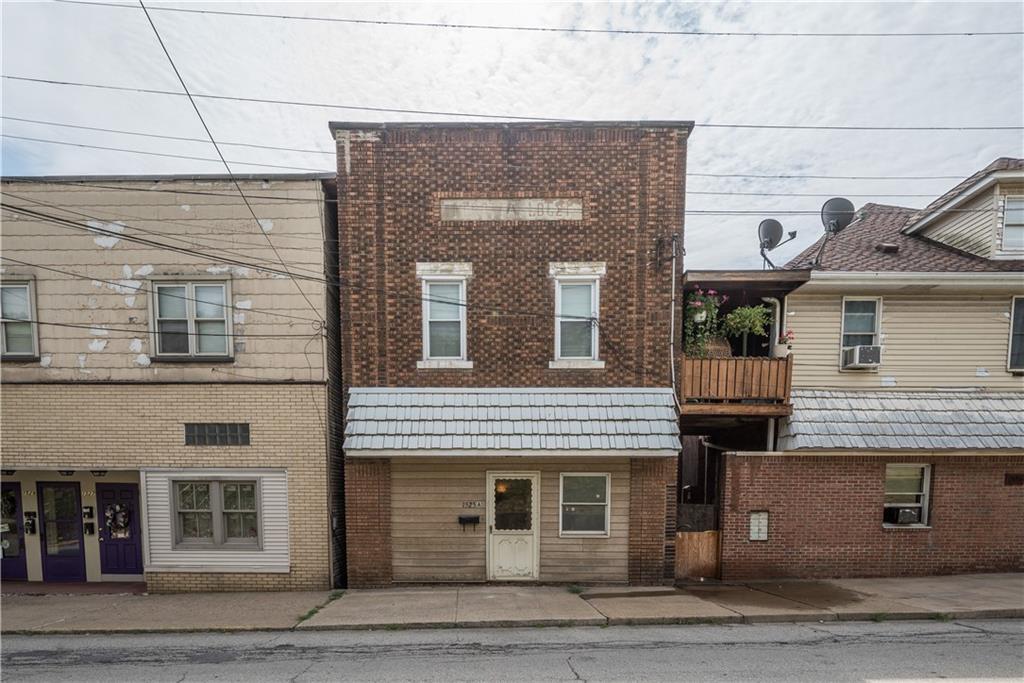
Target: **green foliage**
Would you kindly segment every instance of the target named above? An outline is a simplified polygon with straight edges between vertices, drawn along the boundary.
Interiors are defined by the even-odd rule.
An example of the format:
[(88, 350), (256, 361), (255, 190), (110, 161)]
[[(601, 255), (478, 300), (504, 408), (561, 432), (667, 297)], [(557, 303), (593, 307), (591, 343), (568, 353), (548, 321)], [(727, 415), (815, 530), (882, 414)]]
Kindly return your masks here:
[(573, 594), (577, 595), (582, 594), (585, 590), (584, 588), (578, 585), (573, 584), (567, 587), (567, 591)]
[(684, 338), (684, 351), (686, 355), (693, 357), (701, 357), (706, 355), (709, 341), (720, 336), (720, 324), (718, 314), (721, 304), (727, 300), (726, 296), (721, 296), (714, 290), (704, 290), (699, 288), (687, 294), (685, 303)]
[(739, 306), (725, 316), (722, 323), (722, 331), (729, 336), (738, 337), (744, 334), (763, 336), (767, 334), (767, 329), (771, 321), (771, 311), (767, 306), (761, 305), (754, 306)]

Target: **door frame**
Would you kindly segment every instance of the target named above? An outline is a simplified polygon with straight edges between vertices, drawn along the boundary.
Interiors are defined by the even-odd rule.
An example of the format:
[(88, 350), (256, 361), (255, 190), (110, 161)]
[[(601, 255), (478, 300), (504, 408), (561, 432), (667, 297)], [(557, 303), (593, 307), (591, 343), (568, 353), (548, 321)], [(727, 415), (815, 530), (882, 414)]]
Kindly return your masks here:
[[(44, 582), (83, 582), (88, 581), (85, 551), (84, 527), (82, 517), (82, 493), (81, 482), (72, 480), (73, 481), (37, 481), (38, 534), (42, 577)], [(45, 486), (66, 486), (73, 487), (76, 493), (76, 516), (79, 546), (81, 551), (79, 555), (80, 578), (68, 578), (58, 577), (52, 578), (47, 576), (45, 529), (46, 519), (42, 491)]]
[[(486, 498), (486, 516), (485, 539), (486, 561), (486, 580), (491, 581), (539, 581), (540, 569), (540, 520), (541, 472), (534, 470), (529, 471), (503, 470), (487, 470), (485, 474), (486, 486), (485, 492)], [(493, 532), (494, 508), (494, 481), (501, 478), (509, 478), (530, 479), (532, 483), (531, 515), (533, 540), (533, 575), (525, 577), (513, 577), (495, 578), (493, 574), (491, 545)]]
[[(121, 575), (130, 576), (141, 576), (144, 572), (144, 549), (143, 528), (141, 513), (141, 487), (139, 483), (133, 482), (111, 482), (96, 482), (96, 507), (97, 541), (101, 545), (99, 554), (100, 570), (101, 575), (116, 576)], [(106, 536), (106, 524), (103, 516), (101, 491), (106, 488), (122, 488), (124, 487), (134, 487), (135, 491), (134, 506), (134, 513), (131, 525), (137, 547), (138, 571), (108, 571), (104, 566), (105, 553), (101, 544), (111, 542)]]
[(3, 572), (3, 580), (28, 580), (27, 563), (27, 550), (25, 542), (24, 523), (24, 512), (22, 494), (22, 483), (19, 481), (6, 481), (2, 483), (2, 487), (6, 489), (13, 489), (16, 496), (16, 500), (15, 521), (17, 526), (21, 552), (19, 558), (21, 562), (14, 562), (15, 558), (3, 557), (5, 563), (20, 565), (16, 576), (11, 576), (8, 570)]

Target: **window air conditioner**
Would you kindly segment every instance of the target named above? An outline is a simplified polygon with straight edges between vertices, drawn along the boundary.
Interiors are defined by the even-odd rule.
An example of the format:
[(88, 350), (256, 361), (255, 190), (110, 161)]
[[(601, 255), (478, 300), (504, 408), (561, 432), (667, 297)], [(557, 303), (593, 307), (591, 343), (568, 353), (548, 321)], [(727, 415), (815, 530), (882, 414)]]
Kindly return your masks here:
[(866, 369), (877, 368), (880, 364), (881, 346), (874, 345), (870, 346), (866, 345), (860, 345), (843, 349), (842, 360), (842, 369)]
[(921, 508), (899, 508), (897, 514), (897, 524), (904, 525), (915, 524), (919, 524), (921, 520)]

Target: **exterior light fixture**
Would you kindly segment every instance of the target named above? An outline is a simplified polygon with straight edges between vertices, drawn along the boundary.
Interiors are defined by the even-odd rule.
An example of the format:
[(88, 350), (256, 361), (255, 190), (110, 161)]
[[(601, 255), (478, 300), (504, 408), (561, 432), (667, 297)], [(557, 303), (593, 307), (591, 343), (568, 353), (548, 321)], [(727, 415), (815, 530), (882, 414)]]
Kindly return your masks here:
[(96, 469), (98, 470), (90, 470), (90, 472), (93, 476), (98, 477), (103, 477), (107, 474), (107, 470), (102, 470)]
[(58, 474), (61, 476), (70, 476), (74, 475), (75, 471), (76, 470), (58, 470)]

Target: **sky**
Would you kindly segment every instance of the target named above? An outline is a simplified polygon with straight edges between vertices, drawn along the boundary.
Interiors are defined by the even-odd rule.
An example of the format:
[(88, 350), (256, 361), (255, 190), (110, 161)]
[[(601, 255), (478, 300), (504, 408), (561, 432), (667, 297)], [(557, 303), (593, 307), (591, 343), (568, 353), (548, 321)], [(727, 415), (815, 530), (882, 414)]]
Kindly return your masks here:
[[(846, 196), (858, 206), (870, 202), (919, 207), (957, 183), (954, 179), (900, 180), (890, 176), (967, 176), (1000, 156), (1024, 156), (1024, 131), (815, 131), (703, 128), (702, 123), (870, 126), (1024, 126), (1024, 40), (1023, 36), (889, 37), (651, 36), (434, 28), (274, 19), (163, 11), (172, 7), (375, 20), (616, 29), (764, 32), (951, 32), (1024, 30), (1024, 3), (469, 3), (463, 4), (337, 3), (150, 3), (152, 18), (191, 91), (198, 93), (359, 106), (576, 119), (694, 120), (697, 124), (687, 149), (689, 173), (891, 177), (879, 180), (690, 177), (687, 182), (688, 211), (748, 211), (737, 215), (688, 214), (685, 227), (686, 269), (760, 268), (755, 228), (762, 218), (776, 217), (799, 237), (771, 255), (783, 263), (822, 235), (819, 207), (830, 196)], [(179, 91), (179, 84), (139, 5), (116, 7), (47, 1), (2, 3), (2, 71), (5, 75)], [(443, 117), (203, 99), (198, 104), (216, 140), (311, 150), (294, 152), (223, 146), (234, 173), (287, 172), (245, 162), (332, 171), (335, 161), (327, 121), (455, 120)], [(0, 107), (4, 117), (205, 139), (203, 127), (185, 97), (1, 80)], [(224, 173), (220, 163), (58, 145), (3, 137), (0, 170), (5, 175)], [(206, 158), (217, 156), (210, 144), (52, 126), (3, 118), (2, 134)]]

